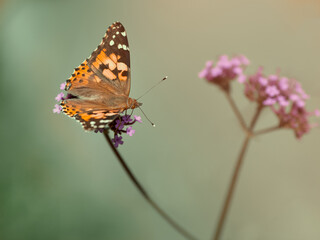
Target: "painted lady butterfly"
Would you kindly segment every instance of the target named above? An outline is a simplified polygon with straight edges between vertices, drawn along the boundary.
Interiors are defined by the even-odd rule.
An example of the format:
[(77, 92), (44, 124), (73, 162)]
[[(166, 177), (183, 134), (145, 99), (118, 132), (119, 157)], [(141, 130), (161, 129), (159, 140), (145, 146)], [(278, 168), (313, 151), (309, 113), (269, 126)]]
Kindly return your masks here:
[(63, 100), (60, 104), (63, 112), (67, 115), (81, 122), (85, 130), (94, 130), (103, 129), (111, 122), (118, 117), (121, 112), (128, 109), (133, 109), (142, 105), (135, 99), (129, 98), (130, 86), (130, 56), (126, 31), (120, 22), (114, 22), (108, 29), (101, 43), (88, 59), (85, 60), (79, 67), (75, 69), (71, 77), (66, 81), (65, 90), (73, 97)]

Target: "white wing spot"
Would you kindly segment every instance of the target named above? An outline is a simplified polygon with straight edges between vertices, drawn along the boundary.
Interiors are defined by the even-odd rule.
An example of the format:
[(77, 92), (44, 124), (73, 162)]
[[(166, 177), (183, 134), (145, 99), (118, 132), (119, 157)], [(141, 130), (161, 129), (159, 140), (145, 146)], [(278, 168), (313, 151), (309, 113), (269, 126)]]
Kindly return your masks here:
[(115, 38), (117, 36), (113, 35), (112, 38)]
[(115, 29), (115, 27), (111, 28), (114, 29)]
[(120, 33), (125, 37), (126, 36), (126, 32), (125, 31), (123, 32)]
[(121, 49), (122, 47), (122, 45), (120, 44), (118, 44), (118, 49)]
[(110, 120), (106, 119), (104, 120), (100, 120), (101, 123), (105, 123), (112, 122)]
[(104, 125), (99, 125), (99, 128), (104, 128), (106, 126)]
[(127, 47), (124, 43), (122, 46), (124, 50), (127, 50)]
[(90, 125), (94, 125), (95, 123), (95, 121), (90, 121)]
[(112, 39), (109, 43), (110, 46), (113, 46), (114, 45), (114, 41)]
[(117, 31), (116, 33), (118, 36), (119, 32), (119, 31)]

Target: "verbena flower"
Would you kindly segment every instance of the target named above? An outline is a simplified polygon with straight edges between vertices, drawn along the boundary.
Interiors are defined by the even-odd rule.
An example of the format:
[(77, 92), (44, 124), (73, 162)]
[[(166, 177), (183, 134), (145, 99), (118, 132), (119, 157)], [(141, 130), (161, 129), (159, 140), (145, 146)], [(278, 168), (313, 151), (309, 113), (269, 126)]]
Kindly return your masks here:
[(55, 106), (53, 110), (53, 113), (58, 113), (59, 114), (60, 113), (62, 109), (60, 105), (56, 104), (55, 105)]
[(141, 116), (134, 115), (134, 119), (138, 122), (142, 123)]
[(251, 62), (244, 56), (239, 56), (229, 59), (227, 55), (222, 55), (214, 66), (213, 61), (208, 61), (204, 69), (199, 74), (199, 78), (204, 78), (209, 82), (217, 85), (224, 91), (230, 91), (230, 82), (235, 79), (236, 79), (245, 86), (244, 90), (245, 96), (251, 101), (257, 102), (260, 107), (270, 107), (279, 119), (279, 127), (286, 128), (291, 128), (294, 132), (296, 137), (300, 138), (312, 128), (318, 125), (309, 122), (309, 118), (312, 116), (320, 116), (320, 111), (316, 110), (312, 112), (308, 112), (305, 107), (306, 101), (309, 97), (302, 88), (300, 83), (294, 79), (291, 79), (274, 74), (267, 76), (263, 74), (263, 69), (261, 66), (255, 74), (248, 76), (244, 73), (244, 69)]
[(245, 67), (249, 64), (249, 60), (243, 55), (237, 56), (229, 59), (227, 55), (222, 55), (214, 66), (213, 61), (207, 61), (205, 68), (198, 74), (199, 78), (204, 78), (209, 82), (218, 85), (221, 89), (225, 91), (229, 91), (230, 87), (230, 81), (236, 79), (241, 82), (244, 82), (246, 79), (244, 72)]
[[(55, 98), (55, 99), (58, 103), (59, 102), (62, 100), (70, 98), (69, 94), (65, 97), (63, 92), (59, 93)], [(55, 104), (55, 106), (53, 110), (53, 113), (55, 113), (59, 114), (61, 112), (62, 108), (57, 104)], [(65, 89), (65, 83), (61, 83), (60, 85), (60, 89), (63, 90)]]
[(115, 147), (117, 148), (118, 146), (123, 144), (124, 142), (122, 140), (122, 136), (118, 136), (116, 133), (114, 137), (112, 140), (112, 142), (113, 142)]
[(60, 101), (64, 99), (63, 96), (64, 98), (64, 93), (62, 92), (58, 94), (55, 99), (56, 101)]
[(135, 132), (135, 130), (131, 128), (133, 127), (131, 126), (127, 128), (126, 133), (127, 135), (132, 136)]
[(66, 83), (64, 82), (60, 84), (60, 88), (61, 90), (65, 90)]
[[(127, 135), (132, 136), (135, 132), (135, 131), (132, 126), (134, 124), (137, 122), (142, 122), (140, 116), (134, 116), (134, 119), (131, 118), (131, 115), (130, 115), (124, 114), (126, 115), (120, 116), (114, 121), (109, 124), (109, 126), (110, 130), (114, 132), (114, 135), (113, 142), (116, 148), (117, 146), (118, 148), (119, 144), (123, 144), (122, 138), (121, 135), (122, 133), (126, 133)], [(119, 138), (119, 137), (121, 137), (120, 141)]]
[(263, 73), (263, 69), (261, 66), (254, 75), (249, 76), (245, 82), (243, 82), (245, 87), (244, 92), (248, 99), (257, 103), (262, 106), (269, 106), (279, 119), (279, 127), (290, 128), (294, 131), (296, 137), (301, 138), (305, 133), (309, 132), (311, 128), (315, 126), (309, 122), (310, 116), (318, 116), (318, 110), (312, 112), (308, 112), (305, 107), (306, 101), (309, 97), (302, 88), (301, 84), (294, 79), (290, 79), (286, 77), (281, 77), (277, 75), (273, 75), (265, 76)]
[(117, 130), (122, 130), (124, 126), (125, 122), (120, 120), (122, 119), (120, 118), (115, 120), (116, 124), (115, 126)]

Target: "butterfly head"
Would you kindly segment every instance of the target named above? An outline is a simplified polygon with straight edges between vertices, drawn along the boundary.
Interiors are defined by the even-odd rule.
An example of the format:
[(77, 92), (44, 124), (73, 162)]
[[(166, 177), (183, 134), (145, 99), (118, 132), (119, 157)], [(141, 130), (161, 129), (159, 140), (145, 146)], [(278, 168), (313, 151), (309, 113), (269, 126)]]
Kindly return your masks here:
[(134, 109), (141, 106), (143, 104), (139, 102), (135, 99), (129, 98), (128, 99), (128, 108), (130, 109)]

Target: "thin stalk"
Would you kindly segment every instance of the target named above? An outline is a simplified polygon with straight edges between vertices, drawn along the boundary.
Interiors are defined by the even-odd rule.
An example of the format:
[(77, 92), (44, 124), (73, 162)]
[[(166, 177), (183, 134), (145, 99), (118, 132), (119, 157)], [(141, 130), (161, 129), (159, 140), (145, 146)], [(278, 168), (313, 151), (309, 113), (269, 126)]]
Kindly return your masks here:
[(253, 133), (255, 134), (252, 135), (257, 136), (263, 134), (269, 133), (279, 129), (282, 128), (278, 125), (276, 126), (270, 127), (265, 129), (259, 130)]
[(107, 141), (117, 158), (126, 173), (132, 182), (144, 198), (164, 219), (168, 223), (177, 231), (187, 239), (191, 240), (195, 240), (197, 239), (193, 236), (173, 220), (165, 211), (161, 209), (155, 201), (151, 198), (147, 192), (140, 183), (135, 176), (118, 151), (114, 146), (108, 133), (108, 129), (103, 132)]
[(253, 133), (252, 132), (254, 129), (256, 123), (258, 119), (263, 108), (263, 105), (258, 105), (256, 110), (255, 114), (252, 119), (249, 126), (249, 132)]
[(215, 234), (213, 238), (214, 240), (218, 240), (221, 234), (224, 224), (225, 220), (233, 195), (234, 191), (237, 181), (239, 172), (242, 165), (243, 159), (249, 143), (250, 137), (249, 133), (244, 140), (244, 141), (239, 155), (235, 166), (231, 181), (230, 182), (228, 190), (220, 216), (218, 224), (217, 223)]
[(252, 119), (249, 126), (246, 137), (244, 140), (243, 144), (237, 159), (232, 176), (225, 199), (220, 215), (218, 223), (217, 222), (215, 233), (212, 239), (215, 240), (219, 240), (224, 226), (226, 217), (233, 197), (234, 192), (238, 179), (240, 170), (243, 163), (243, 160), (251, 138), (253, 136), (252, 133), (253, 130), (260, 115), (261, 111), (264, 108), (260, 105), (259, 105), (256, 110), (255, 114)]
[(244, 131), (247, 132), (247, 127), (244, 119), (242, 115), (236, 105), (232, 97), (231, 96), (229, 91), (224, 91), (224, 92), (229, 103), (239, 122)]

